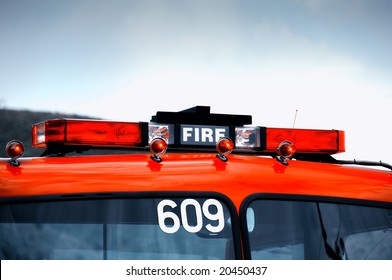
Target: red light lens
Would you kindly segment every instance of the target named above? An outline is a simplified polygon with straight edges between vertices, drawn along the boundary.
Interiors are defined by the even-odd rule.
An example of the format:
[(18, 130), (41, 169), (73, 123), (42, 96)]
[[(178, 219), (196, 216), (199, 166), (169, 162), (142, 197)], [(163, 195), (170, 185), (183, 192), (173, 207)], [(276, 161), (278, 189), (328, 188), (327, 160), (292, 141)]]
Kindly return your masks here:
[(287, 141), (295, 143), (295, 148), (298, 153), (307, 153), (330, 154), (340, 153), (345, 151), (344, 138), (344, 131), (334, 130), (324, 130), (302, 129), (290, 129), (270, 128), (266, 128), (266, 151), (276, 151), (276, 147), (280, 145), (282, 141)]
[(226, 155), (231, 153), (234, 148), (234, 144), (231, 140), (231, 139), (225, 137), (223, 138), (222, 138), (218, 141), (216, 146), (217, 150), (220, 155)]
[(80, 145), (103, 146), (134, 146), (142, 142), (141, 131), (141, 127), (140, 123), (117, 122), (93, 120), (81, 120), (60, 119), (56, 120), (50, 120), (32, 126), (32, 145), (35, 147), (41, 147), (45, 148), (49, 144)]
[(11, 141), (6, 145), (6, 152), (9, 157), (13, 158), (17, 158), (23, 155), (24, 153), (24, 148), (23, 144), (19, 141), (15, 140)]
[(153, 155), (157, 156), (161, 155), (165, 153), (167, 149), (167, 141), (162, 138), (158, 137), (154, 139), (153, 139), (150, 144), (150, 149)]

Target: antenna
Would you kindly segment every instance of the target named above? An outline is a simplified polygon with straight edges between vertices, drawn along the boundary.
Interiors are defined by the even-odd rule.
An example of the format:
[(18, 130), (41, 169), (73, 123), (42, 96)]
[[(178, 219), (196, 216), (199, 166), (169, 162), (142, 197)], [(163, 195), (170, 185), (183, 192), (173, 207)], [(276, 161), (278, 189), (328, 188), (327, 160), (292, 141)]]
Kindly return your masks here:
[(293, 129), (295, 126), (296, 121), (298, 110), (298, 109), (296, 109), (293, 123)]

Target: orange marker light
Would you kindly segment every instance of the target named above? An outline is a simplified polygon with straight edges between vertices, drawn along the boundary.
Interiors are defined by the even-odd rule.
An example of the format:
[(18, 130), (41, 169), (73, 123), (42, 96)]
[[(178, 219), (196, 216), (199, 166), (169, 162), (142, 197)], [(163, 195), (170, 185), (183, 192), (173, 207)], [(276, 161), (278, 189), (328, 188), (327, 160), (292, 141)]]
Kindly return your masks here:
[(154, 161), (161, 162), (162, 160), (160, 157), (160, 155), (164, 154), (166, 152), (167, 148), (167, 143), (165, 139), (160, 137), (157, 137), (152, 140), (150, 144), (150, 150), (152, 154), (151, 157)]
[(281, 142), (276, 150), (278, 155), (278, 156), (277, 160), (283, 164), (286, 165), (288, 165), (287, 159), (290, 159), (294, 154), (296, 150), (295, 146), (289, 141), (286, 140)]
[(226, 161), (228, 160), (226, 156), (227, 155), (231, 153), (234, 148), (234, 144), (232, 140), (231, 139), (226, 137), (221, 137), (223, 138), (220, 138), (216, 145), (216, 150), (217, 148), (218, 153), (217, 157), (221, 159), (222, 161)]
[(277, 154), (285, 158), (291, 158), (294, 154), (296, 150), (295, 146), (290, 142), (288, 141), (285, 141), (281, 142), (277, 149)]
[(9, 162), (14, 166), (18, 166), (21, 164), (16, 160), (24, 154), (24, 146), (21, 142), (16, 140), (11, 140), (13, 141), (8, 142), (6, 146), (6, 154), (11, 158)]

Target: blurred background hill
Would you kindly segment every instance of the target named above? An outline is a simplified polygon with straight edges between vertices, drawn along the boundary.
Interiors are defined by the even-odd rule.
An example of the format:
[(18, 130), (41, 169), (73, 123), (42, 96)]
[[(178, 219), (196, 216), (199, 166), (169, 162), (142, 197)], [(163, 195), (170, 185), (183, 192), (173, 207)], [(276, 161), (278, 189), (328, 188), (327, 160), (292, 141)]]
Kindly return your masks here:
[(0, 157), (7, 157), (5, 151), (5, 147), (7, 143), (11, 140), (19, 140), (24, 144), (25, 148), (24, 157), (39, 156), (44, 150), (36, 148), (32, 148), (31, 143), (31, 125), (46, 120), (56, 118), (92, 118), (90, 117), (72, 114), (68, 114), (48, 112), (39, 112), (24, 110), (0, 109)]

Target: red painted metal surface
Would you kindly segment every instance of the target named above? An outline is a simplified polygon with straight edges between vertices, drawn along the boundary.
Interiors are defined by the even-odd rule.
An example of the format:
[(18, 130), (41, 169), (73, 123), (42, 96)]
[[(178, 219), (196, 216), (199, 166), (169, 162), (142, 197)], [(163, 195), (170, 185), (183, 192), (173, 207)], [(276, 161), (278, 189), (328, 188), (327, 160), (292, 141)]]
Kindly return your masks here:
[(232, 200), (238, 209), (244, 198), (255, 193), (264, 193), (309, 195), (392, 202), (392, 172), (386, 171), (321, 163), (290, 161), (288, 166), (283, 165), (274, 159), (254, 156), (230, 155), (228, 162), (223, 162), (216, 158), (215, 154), (169, 154), (162, 156), (163, 161), (159, 163), (151, 160), (148, 154), (129, 155), (91, 156), (32, 158), (21, 159), (21, 165), (17, 167), (11, 166), (6, 159), (0, 159), (0, 198), (60, 194), (120, 192), (172, 191), (217, 192), (224, 194)]

